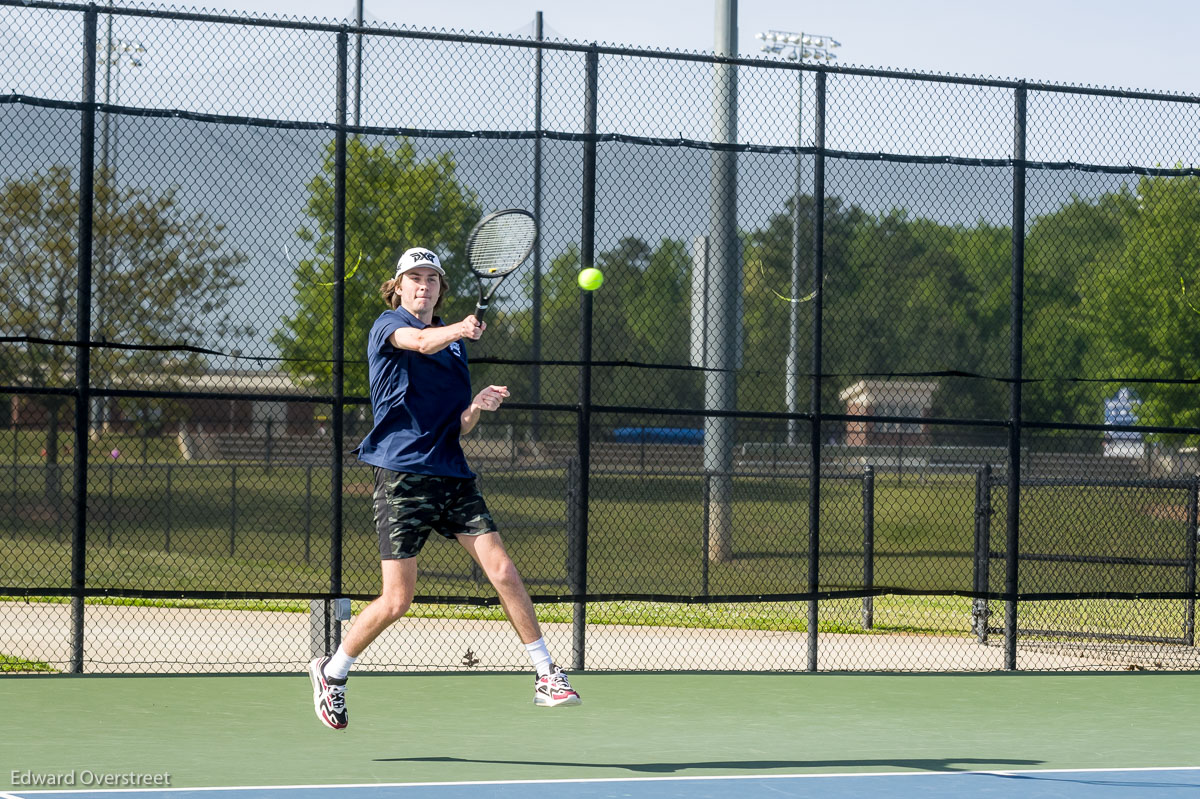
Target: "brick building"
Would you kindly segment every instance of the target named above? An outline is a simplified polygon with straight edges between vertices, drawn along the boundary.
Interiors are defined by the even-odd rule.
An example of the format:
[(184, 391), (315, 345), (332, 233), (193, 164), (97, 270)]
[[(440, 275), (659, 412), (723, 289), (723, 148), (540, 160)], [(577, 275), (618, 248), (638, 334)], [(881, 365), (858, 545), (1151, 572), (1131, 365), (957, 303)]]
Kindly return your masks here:
[[(932, 396), (938, 385), (934, 382), (887, 380), (862, 380), (841, 392), (839, 397), (846, 405), (846, 414), (858, 416), (896, 416), (924, 418), (929, 415)], [(845, 428), (845, 444), (849, 446), (880, 445), (924, 445), (931, 441), (927, 424), (914, 422), (848, 421)]]

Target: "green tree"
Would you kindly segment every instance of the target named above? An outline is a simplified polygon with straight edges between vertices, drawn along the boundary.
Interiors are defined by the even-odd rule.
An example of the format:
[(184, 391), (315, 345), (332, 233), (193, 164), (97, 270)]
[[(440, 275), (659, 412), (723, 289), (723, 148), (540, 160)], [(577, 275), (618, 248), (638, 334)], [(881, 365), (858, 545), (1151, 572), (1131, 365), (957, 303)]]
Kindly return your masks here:
[[(1200, 178), (1157, 176), (1140, 179), (1129, 207), (1137, 210), (1122, 216), (1123, 247), (1100, 258), (1094, 279), (1095, 288), (1082, 308), (1081, 322), (1108, 348), (1101, 366), (1114, 376), (1163, 380), (1196, 379), (1196, 354), (1200, 349), (1200, 301)], [(1138, 414), (1144, 424), (1200, 427), (1200, 409), (1195, 385), (1159, 383), (1138, 387), (1143, 402)], [(1187, 436), (1188, 444), (1200, 443), (1200, 436)]]
[[(578, 245), (572, 243), (567, 249), (549, 259), (543, 279), (543, 360), (569, 361), (578, 359), (580, 351), (580, 290), (575, 282), (581, 257)], [(579, 379), (577, 369), (568, 367), (542, 367), (542, 401), (546, 403), (572, 404), (578, 401)], [(607, 284), (600, 292), (609, 289)]]
[[(826, 370), (848, 375), (839, 381), (830, 381), (838, 391), (865, 375), (914, 374), (951, 371), (980, 372), (989, 335), (987, 315), (980, 309), (988, 275), (973, 272), (977, 262), (990, 260), (970, 228), (943, 225), (928, 219), (912, 218), (900, 208), (877, 217), (858, 219), (849, 238), (845, 267), (826, 290)], [(988, 386), (982, 381), (959, 378), (939, 378), (939, 390), (934, 393), (931, 414), (941, 416), (979, 416), (984, 409)], [(830, 408), (841, 405), (837, 396), (825, 395)]]
[(1026, 242), (1024, 315), (1025, 375), (1033, 380), (1023, 390), (1025, 417), (1039, 421), (1100, 422), (1105, 389), (1093, 383), (1065, 381), (1064, 377), (1094, 378), (1117, 373), (1108, 337), (1091, 313), (1100, 298), (1097, 288), (1105, 283), (1100, 277), (1122, 259), (1126, 246), (1126, 230), (1138, 212), (1136, 200), (1128, 190), (1089, 200), (1076, 197), (1053, 212), (1040, 217), (1030, 225)]
[[(605, 274), (604, 286), (593, 294), (592, 358), (597, 361), (633, 362), (660, 365), (687, 365), (689, 356), (689, 297), (691, 258), (685, 243), (665, 238), (654, 247), (637, 238), (628, 237), (595, 256), (595, 263)], [(686, 370), (617, 366), (592, 369), (592, 397), (596, 404), (699, 408), (701, 377)], [(577, 245), (572, 245), (549, 261), (543, 281), (543, 359), (576, 361), (580, 354), (582, 292), (575, 282), (581, 261)], [(579, 373), (577, 367), (543, 367), (542, 402), (572, 404), (578, 401)], [(621, 426), (643, 424), (643, 420), (621, 417)]]
[[(739, 407), (751, 410), (778, 411), (786, 410), (785, 375), (789, 338), (793, 235), (794, 227), (792, 212), (796, 199), (789, 199), (786, 209), (771, 217), (764, 228), (746, 233), (743, 238), (744, 286), (744, 365), (739, 381)], [(851, 270), (851, 244), (858, 228), (871, 222), (869, 216), (857, 206), (844, 204), (838, 197), (828, 197), (824, 203), (825, 335), (823, 340), (825, 372), (844, 370), (846, 335), (844, 317), (854, 314), (844, 305), (858, 284)], [(798, 380), (799, 407), (806, 410), (809, 404), (811, 361), (812, 301), (799, 303), (800, 336), (798, 354)], [(801, 269), (801, 296), (811, 291), (813, 197), (800, 194), (801, 234), (799, 245)], [(824, 401), (836, 403), (825, 407), (837, 407), (837, 391), (844, 386), (830, 380)]]
[[(625, 309), (638, 351), (637, 358), (644, 362), (678, 365), (688, 365), (691, 357), (690, 318), (692, 259), (688, 245), (680, 240), (663, 239), (649, 256), (641, 276), (639, 292), (626, 304)], [(665, 370), (656, 374), (650, 389), (639, 402), (670, 408), (697, 408), (703, 405), (703, 377), (696, 373), (679, 370)]]
[[(839, 392), (866, 374), (943, 371), (1005, 374), (1010, 231), (982, 223), (974, 226), (948, 226), (926, 219), (912, 218), (901, 208), (875, 217), (830, 197), (825, 205), (824, 359), (824, 371), (844, 376), (826, 380), (823, 402), (827, 409), (840, 408)], [(793, 224), (790, 209), (748, 235), (745, 253), (748, 356), (755, 359), (747, 371), (755, 380), (743, 381), (741, 406), (774, 411), (783, 405), (782, 351), (787, 347), (789, 303), (784, 295), (789, 294)], [(932, 415), (976, 417), (1003, 409), (1002, 394), (993, 381), (970, 378), (943, 378), (941, 389), (934, 394)], [(799, 305), (801, 333), (799, 370), (807, 374), (811, 360), (812, 302)], [(811, 222), (802, 226), (803, 291), (812, 290), (807, 281), (811, 264)], [(812, 218), (812, 198), (800, 197), (802, 219)], [(800, 381), (800, 408), (808, 407), (808, 378)]]
[[(179, 207), (173, 191), (157, 194), (145, 189), (115, 187), (107, 174), (96, 175), (93, 255), (92, 340), (125, 344), (156, 345), (198, 341), (204, 334), (241, 332), (225, 309), (231, 290), (242, 284), (239, 269), (248, 259), (224, 244), (223, 227), (198, 213), (187, 215)], [(77, 234), (80, 197), (75, 176), (67, 167), (54, 167), (29, 179), (8, 181), (0, 192), (0, 309), (10, 335), (47, 340), (72, 339), (77, 325)], [(73, 347), (31, 341), (14, 347), (0, 362), (0, 380), (33, 389), (55, 389), (73, 385), (76, 353)], [(164, 359), (159, 353), (98, 347), (92, 354), (92, 374), (116, 377), (132, 373), (155, 374), (159, 387), (169, 386), (171, 377), (195, 372), (204, 366), (198, 355), (180, 353)], [(47, 415), (45, 496), (51, 507), (60, 508), (58, 466), (60, 425), (69, 399), (60, 395), (28, 395)]]
[[(611, 249), (597, 254), (596, 264), (605, 274), (605, 286), (594, 294), (593, 337), (593, 357), (598, 360), (674, 365), (688, 364), (689, 296), (691, 259), (683, 242), (663, 239), (655, 248), (638, 238), (625, 237)], [(694, 407), (699, 396), (695, 391), (697, 383), (681, 370), (621, 367), (597, 369), (593, 374), (594, 399), (597, 403), (671, 407)]]
[[(473, 309), (474, 284), (465, 259), (466, 237), (481, 213), (476, 198), (456, 177), (456, 163), (450, 152), (422, 159), (411, 139), (399, 138), (371, 145), (352, 137), (347, 144), (344, 312), (345, 394), (367, 396), (370, 390), (365, 358), (369, 328), (384, 309), (378, 287), (393, 276), (394, 266), (401, 252), (416, 245), (439, 252), (452, 289), (439, 313), (448, 318), (465, 315)], [(293, 285), (298, 309), (271, 338), (285, 359), (285, 368), (299, 384), (328, 387), (332, 378), (333, 298), (335, 223), (335, 145), (329, 144), (321, 173), (310, 180), (307, 213), (314, 225), (299, 230), (299, 238), (312, 244), (313, 255), (299, 262)]]
[[(961, 270), (961, 278), (954, 302), (950, 303), (962, 328), (957, 335), (958, 348), (956, 362), (945, 367), (983, 376), (943, 379), (933, 398), (932, 416), (964, 418), (1006, 418), (1009, 395), (1008, 384), (990, 378), (1007, 376), (1010, 370), (1011, 240), (1011, 228), (981, 221), (972, 227), (954, 227), (946, 245)], [(965, 435), (972, 439), (988, 433), (977, 430), (945, 430), (944, 435)]]

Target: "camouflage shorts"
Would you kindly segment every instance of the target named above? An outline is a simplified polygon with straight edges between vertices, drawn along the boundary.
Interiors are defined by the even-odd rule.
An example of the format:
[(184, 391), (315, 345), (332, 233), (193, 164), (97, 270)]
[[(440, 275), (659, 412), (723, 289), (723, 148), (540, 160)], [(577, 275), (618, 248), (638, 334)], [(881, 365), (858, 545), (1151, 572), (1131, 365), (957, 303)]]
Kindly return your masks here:
[(404, 559), (416, 556), (432, 532), (453, 540), (456, 535), (477, 535), (496, 530), (496, 526), (476, 485), (476, 480), (409, 473), (401, 473), (375, 466), (374, 513), (380, 548), (380, 556), (382, 560)]

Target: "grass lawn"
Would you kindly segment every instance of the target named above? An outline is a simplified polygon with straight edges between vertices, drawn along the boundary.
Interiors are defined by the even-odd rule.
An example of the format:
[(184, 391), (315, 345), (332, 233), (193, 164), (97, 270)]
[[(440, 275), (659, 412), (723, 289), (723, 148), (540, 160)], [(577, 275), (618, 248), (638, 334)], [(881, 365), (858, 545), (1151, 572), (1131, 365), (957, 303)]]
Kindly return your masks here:
[[(90, 472), (86, 583), (93, 588), (192, 591), (326, 592), (330, 585), (330, 470), (318, 467), (273, 467), (229, 463), (192, 465), (165, 459), (145, 464), (96, 457)], [(696, 476), (596, 474), (591, 478), (588, 526), (587, 590), (594, 595), (631, 594), (686, 598), (732, 595), (762, 597), (761, 602), (702, 605), (661, 602), (603, 602), (589, 607), (590, 622), (799, 630), (805, 627), (804, 603), (769, 601), (772, 595), (797, 594), (808, 589), (808, 484), (805, 478), (737, 477), (733, 485), (733, 558), (705, 561), (704, 478)], [(1162, 489), (1030, 488), (1022, 498), (1021, 549), (1026, 554), (1081, 556), (1086, 561), (1022, 560), (1021, 592), (1184, 591), (1185, 523), (1169, 514), (1151, 511), (1183, 502), (1182, 492)], [(923, 480), (880, 473), (875, 477), (873, 586), (921, 592), (971, 591), (974, 585), (975, 487), (973, 475), (942, 475)], [(510, 550), (533, 594), (549, 598), (569, 594), (567, 474), (560, 468), (530, 472), (485, 472), (482, 486)], [(0, 567), (0, 588), (64, 590), (70, 586), (71, 544), (70, 508), (46, 508), (44, 467), (23, 463), (0, 471), (0, 543), (7, 555)], [(822, 483), (820, 585), (823, 590), (855, 590), (865, 585), (863, 487), (858, 480), (828, 480)], [(349, 465), (343, 478), (343, 592), (368, 597), (378, 590), (378, 558), (371, 510), (369, 470)], [(929, 594), (876, 597), (874, 631), (918, 631), (969, 635), (971, 599)], [(427, 597), (492, 597), (491, 590), (460, 547), (432, 541), (422, 554), (419, 593)], [(1131, 623), (1118, 600), (1050, 600), (1037, 605), (1049, 617), (1060, 612), (1072, 625), (1123, 632)], [(989, 589), (1001, 592), (1004, 578), (1005, 491), (998, 487), (991, 495)], [(861, 599), (822, 602), (822, 630), (861, 632)], [(1180, 600), (1143, 612), (1138, 633), (1178, 636)], [(435, 615), (495, 612), (427, 602), (415, 611)], [(307, 602), (246, 600), (255, 609), (307, 611)], [(547, 603), (540, 609), (546, 620), (570, 620), (571, 605)], [(70, 498), (70, 469), (61, 470), (62, 496)], [(1159, 560), (1157, 565), (1128, 563), (1135, 558)]]
[(38, 661), (32, 661), (17, 657), (0, 653), (0, 673), (13, 673), (46, 672), (53, 673), (59, 671), (46, 663)]

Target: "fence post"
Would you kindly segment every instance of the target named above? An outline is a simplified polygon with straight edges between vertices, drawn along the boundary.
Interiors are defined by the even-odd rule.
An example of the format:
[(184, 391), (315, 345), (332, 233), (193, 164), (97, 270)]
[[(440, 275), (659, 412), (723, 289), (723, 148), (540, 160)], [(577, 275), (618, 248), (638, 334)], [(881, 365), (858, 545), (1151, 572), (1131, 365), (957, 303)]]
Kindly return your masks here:
[[(348, 52), (348, 34), (344, 27), (337, 35), (337, 62), (334, 208), (333, 307), (332, 380), (333, 405), (331, 411), (332, 442), (334, 451), (330, 488), (332, 504), (330, 570), (330, 595), (337, 598), (342, 592), (343, 532), (342, 498), (344, 445), (344, 298), (346, 218)], [(341, 643), (341, 625), (337, 623), (331, 605), (327, 604), (325, 617), (332, 620), (326, 655), (331, 654)]]
[(984, 464), (976, 471), (974, 560), (973, 577), (973, 591), (977, 594), (973, 601), (972, 616), (974, 632), (978, 643), (985, 644), (988, 638), (988, 598), (979, 594), (987, 594), (990, 582), (989, 576), (990, 564), (990, 523), (991, 509), (990, 502), (991, 464)]
[(272, 465), (273, 447), (273, 419), (266, 419), (266, 426), (265, 457), (267, 469), (267, 473), (270, 474)]
[(235, 553), (237, 521), (237, 464), (231, 465), (231, 502), (230, 525), (229, 556), (233, 557)]
[(71, 642), (70, 673), (82, 673), (84, 649), (84, 596), (86, 584), (87, 466), (91, 395), (90, 382), (91, 309), (94, 194), (95, 98), (98, 12), (95, 5), (90, 5), (84, 13), (82, 109), (80, 117), (80, 170), (79, 183), (77, 307), (75, 339), (86, 344), (76, 350), (73, 472), (74, 516), (71, 563)]
[[(874, 586), (874, 551), (875, 547), (874, 524), (874, 469), (872, 465), (867, 465), (864, 470), (862, 490), (863, 496), (864, 550), (864, 588), (870, 591)], [(862, 625), (864, 630), (869, 630), (873, 628), (873, 595), (863, 597), (862, 608)]]
[[(823, 255), (825, 180), (825, 128), (826, 72), (819, 70), (815, 73), (813, 231), (813, 286), (816, 294), (813, 300), (811, 411), (812, 415), (810, 448), (811, 462), (809, 509), (809, 539), (808, 584), (810, 592), (818, 592), (820, 584), (819, 556), (820, 552), (820, 511), (823, 367), (822, 335), (823, 331)], [(809, 600), (807, 623), (808, 649), (807, 670), (816, 672), (818, 665), (818, 601), (814, 598)]]
[(1005, 596), (1005, 669), (1015, 670), (1018, 617), (1017, 597), (1019, 586), (1018, 572), (1019, 556), (1023, 354), (1023, 291), (1025, 226), (1027, 94), (1026, 83), (1022, 80), (1014, 92), (1014, 128), (1012, 218), (1010, 329), (1010, 399)]
[(1195, 616), (1197, 533), (1198, 501), (1200, 501), (1200, 475), (1193, 475), (1190, 482), (1187, 511), (1185, 558), (1186, 558), (1185, 577), (1185, 589), (1188, 595), (1185, 608), (1185, 645), (1195, 646)]
[(568, 589), (572, 597), (573, 664), (577, 667), (581, 660), (585, 644), (586, 604), (581, 598), (585, 590), (585, 556), (581, 518), (587, 511), (580, 501), (582, 480), (579, 457), (572, 457), (566, 463), (567, 560)]
[(107, 468), (106, 504), (104, 518), (107, 544), (111, 546), (113, 542), (113, 536), (114, 496), (114, 486), (115, 462), (110, 461)]
[(305, 465), (305, 495), (304, 512), (305, 516), (304, 535), (305, 546), (304, 547), (304, 560), (306, 565), (310, 564), (311, 550), (311, 527), (312, 515), (311, 511), (312, 495), (312, 463)]
[(707, 598), (709, 594), (710, 571), (710, 555), (711, 533), (710, 527), (711, 519), (711, 474), (705, 471), (704, 475), (703, 516), (701, 562), (702, 595)]
[[(593, 311), (593, 293), (584, 290), (581, 294), (581, 361), (577, 434), (579, 465), (577, 492), (578, 515), (577, 519), (576, 588), (573, 592), (576, 598), (574, 614), (573, 669), (585, 669), (586, 629), (586, 603), (582, 598), (587, 592), (588, 511), (590, 470), (592, 323)], [(596, 167), (596, 142), (598, 103), (598, 52), (594, 46), (588, 49), (586, 56), (585, 104), (582, 189), (581, 268), (591, 268), (594, 262)]]
[[(542, 244), (540, 236), (534, 244), (532, 271), (531, 306), (531, 343), (530, 398), (535, 407), (530, 416), (530, 434), (533, 442), (541, 441), (541, 415), (537, 408), (541, 403), (542, 319), (543, 310), (542, 291)], [(542, 220), (542, 118), (543, 82), (543, 49), (539, 47), (534, 50), (535, 68), (534, 104), (533, 174), (532, 178), (534, 219)], [(536, 11), (534, 35), (537, 41), (543, 41), (543, 12)]]
[(173, 520), (172, 489), (173, 464), (168, 463), (166, 466), (165, 489), (165, 502), (166, 516), (164, 542), (164, 549), (165, 553), (169, 554), (171, 550), (171, 537)]

